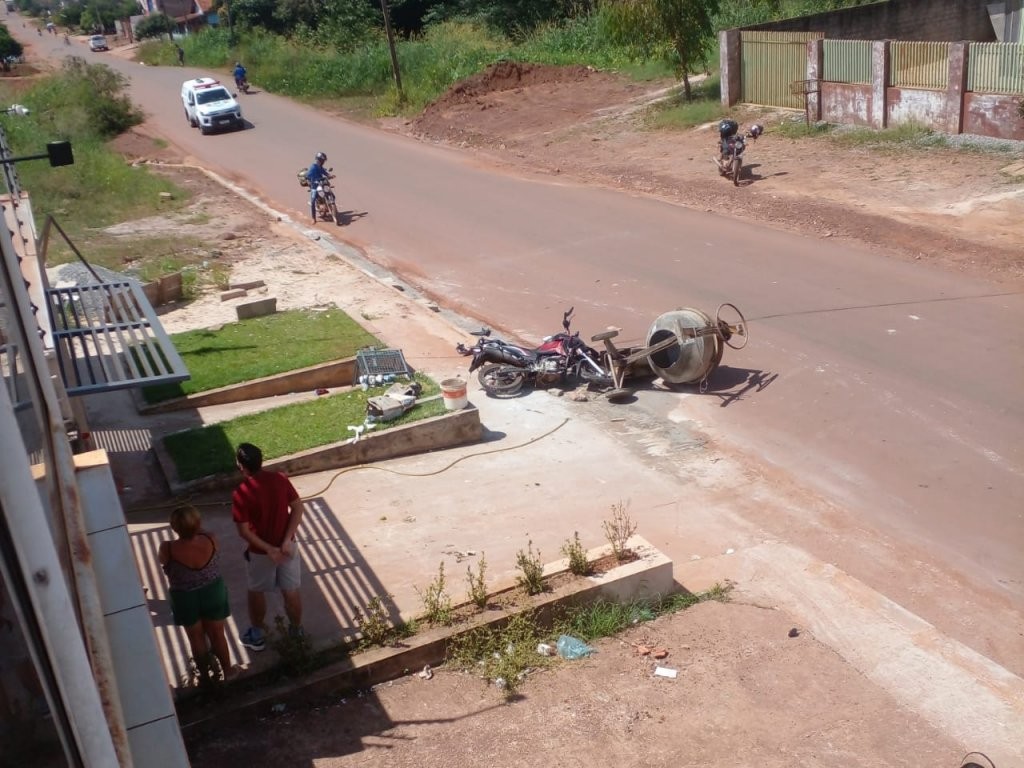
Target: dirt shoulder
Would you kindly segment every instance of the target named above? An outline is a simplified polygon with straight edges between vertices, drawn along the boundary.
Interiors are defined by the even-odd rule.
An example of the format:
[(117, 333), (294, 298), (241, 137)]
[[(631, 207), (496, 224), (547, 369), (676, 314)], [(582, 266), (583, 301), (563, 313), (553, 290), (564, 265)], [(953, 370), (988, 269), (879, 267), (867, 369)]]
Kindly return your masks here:
[(885, 150), (842, 146), (826, 138), (788, 139), (775, 130), (782, 121), (803, 118), (798, 113), (736, 107), (731, 114), (743, 124), (759, 121), (768, 128), (762, 139), (748, 146), (746, 176), (738, 188), (718, 176), (712, 161), (716, 135), (711, 126), (681, 131), (655, 130), (645, 127), (644, 112), (673, 84), (668, 82), (639, 84), (615, 75), (579, 67), (563, 68), (504, 64), (460, 84), (411, 121), (381, 121), (380, 126), (427, 140), (457, 146), (502, 166), (643, 193), (693, 208), (796, 231), (811, 237), (855, 241), (887, 251), (895, 257), (926, 262), (976, 276), (1011, 281), (1024, 278), (1024, 171), (1006, 171), (1024, 158), (1024, 147), (1003, 143), (1001, 153), (945, 148)]
[[(959, 766), (961, 747), (914, 714), (904, 710), (822, 644), (798, 629), (795, 637), (784, 613), (740, 604), (705, 603), (678, 614), (635, 627), (620, 636), (595, 642), (596, 655), (529, 675), (516, 701), (504, 703), (499, 690), (468, 674), (439, 669), (429, 681), (414, 675), (348, 697), (314, 701), (301, 708), (285, 708), (246, 727), (187, 742), (193, 765), (286, 765), (334, 768), (357, 765), (404, 766), (702, 766), (780, 768), (784, 766)], [(665, 648), (669, 657), (657, 662), (636, 652), (639, 644)], [(675, 680), (653, 675), (656, 665), (677, 671)]]

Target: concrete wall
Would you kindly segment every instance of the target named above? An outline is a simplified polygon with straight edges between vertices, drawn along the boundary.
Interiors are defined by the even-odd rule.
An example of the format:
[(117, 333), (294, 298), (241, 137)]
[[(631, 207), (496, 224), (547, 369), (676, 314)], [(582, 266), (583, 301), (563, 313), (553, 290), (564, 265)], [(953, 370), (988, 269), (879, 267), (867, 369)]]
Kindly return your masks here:
[(910, 123), (919, 123), (930, 127), (934, 127), (945, 122), (945, 114), (946, 100), (944, 91), (914, 89), (887, 88), (886, 93), (886, 108), (887, 122), (889, 126)]
[[(1022, 96), (974, 93), (966, 91), (968, 44), (962, 43), (949, 43), (949, 67), (948, 84), (945, 89), (904, 88), (888, 87), (889, 41), (874, 41), (873, 46), (871, 85), (821, 82), (821, 108), (817, 118), (831, 123), (868, 125), (879, 129), (911, 122), (921, 124), (935, 131), (953, 134), (964, 133), (1024, 141), (1024, 120), (1016, 112)], [(808, 43), (809, 72), (814, 61), (813, 45)]]
[(101, 603), (114, 661), (117, 687), (134, 764), (164, 768), (184, 768), (188, 762), (173, 702), (164, 677), (149, 610), (120, 502), (105, 451), (99, 450), (75, 456), (75, 471)]
[(723, 30), (719, 33), (720, 51), (720, 88), (722, 103), (728, 106), (737, 103), (741, 97), (741, 51), (740, 30)]
[[(943, 89), (889, 87), (890, 43), (886, 40), (872, 41), (871, 84), (852, 84), (821, 81), (818, 75), (823, 71), (822, 40), (807, 42), (807, 79), (820, 81), (820, 91), (807, 99), (809, 119), (838, 124), (864, 125), (879, 129), (902, 124), (917, 123), (938, 132), (953, 134), (963, 133), (1024, 141), (1024, 121), (1016, 111), (1024, 96), (1018, 95), (973, 93), (967, 90), (969, 44), (962, 42), (948, 43), (948, 85)], [(735, 38), (721, 33), (722, 59), (726, 61), (725, 43), (733, 43)], [(723, 86), (722, 94), (723, 106), (731, 106), (735, 101), (726, 102), (727, 92)]]
[(990, 0), (889, 0), (846, 9), (757, 25), (748, 28), (754, 30), (792, 31), (817, 31), (832, 39), (895, 39), (911, 41), (939, 41), (968, 40), (978, 42), (992, 42), (997, 40), (987, 9)]
[(964, 98), (963, 133), (991, 136), (1006, 139), (1024, 141), (1024, 120), (1018, 114), (1018, 105), (1024, 100), (1024, 96), (1013, 97), (1004, 95), (969, 93)]
[(819, 96), (821, 104), (820, 119), (829, 123), (871, 126), (872, 100), (872, 88), (868, 85), (846, 84), (822, 82)]

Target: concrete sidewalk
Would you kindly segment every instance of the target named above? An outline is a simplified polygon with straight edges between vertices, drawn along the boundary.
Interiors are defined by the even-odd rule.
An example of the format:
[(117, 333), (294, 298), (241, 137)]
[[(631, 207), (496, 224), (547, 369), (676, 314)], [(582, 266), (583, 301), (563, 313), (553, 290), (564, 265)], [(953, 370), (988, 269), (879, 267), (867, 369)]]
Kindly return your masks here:
[[(466, 569), (486, 556), (488, 580), (495, 584), (514, 578), (516, 553), (532, 545), (545, 562), (559, 558), (561, 545), (577, 531), (585, 548), (604, 543), (602, 522), (611, 518), (611, 506), (625, 503), (641, 534), (674, 561), (676, 582), (693, 592), (734, 579), (737, 600), (787, 612), (793, 624), (812, 634), (893, 698), (894, 705), (914, 711), (969, 750), (982, 748), (1000, 765), (1024, 765), (1024, 684), (1021, 679), (948, 637), (844, 573), (760, 529), (737, 512), (749, 499), (765, 505), (790, 503), (745, 467), (711, 449), (694, 425), (685, 421), (669, 425), (652, 423), (643, 404), (650, 398), (687, 398), (687, 393), (644, 390), (633, 404), (613, 405), (594, 394), (586, 403), (536, 390), (508, 400), (487, 399), (466, 373), (466, 360), (453, 352), (467, 322), (433, 308), (410, 290), (399, 291), (356, 254), (338, 247), (348, 263), (329, 266), (345, 272), (350, 285), (339, 305), (354, 317), (373, 317), (366, 327), (388, 344), (402, 349), (411, 364), (436, 380), (461, 375), (469, 381), (469, 399), (480, 411), (486, 437), (481, 445), (396, 460), (369, 467), (292, 478), (307, 506), (302, 529), (304, 622), (315, 648), (354, 638), (355, 616), (374, 595), (383, 599), (394, 617), (412, 618), (423, 610), (419, 595), (444, 567), (450, 595), (458, 602), (466, 594)], [(127, 515), (169, 680), (181, 679), (188, 654), (184, 635), (171, 625), (163, 577), (154, 559), (159, 541), (169, 537), (167, 509), (145, 505)], [(127, 499), (138, 484), (160, 481), (145, 475), (145, 442), (153, 424), (109, 401), (89, 403), (95, 431), (107, 448)], [(233, 613), (229, 631), (233, 657), (254, 671), (274, 663), (273, 650), (251, 655), (237, 640), (246, 625), (242, 547), (230, 519), (229, 494), (201, 500), (206, 525), (220, 537)], [(159, 422), (159, 429), (220, 419), (225, 411), (213, 409), (177, 417), (181, 423)], [(270, 616), (282, 612), (279, 600), (270, 599)], [(744, 638), (723, 638), (742, 646)]]

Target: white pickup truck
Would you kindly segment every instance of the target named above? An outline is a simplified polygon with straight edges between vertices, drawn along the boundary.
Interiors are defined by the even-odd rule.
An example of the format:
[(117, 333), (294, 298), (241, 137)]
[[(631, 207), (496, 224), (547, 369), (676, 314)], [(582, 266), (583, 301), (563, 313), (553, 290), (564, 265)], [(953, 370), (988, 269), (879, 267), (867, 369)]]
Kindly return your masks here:
[(240, 106), (234, 95), (220, 82), (212, 78), (201, 77), (185, 81), (182, 86), (181, 96), (187, 120), (192, 127), (198, 127), (204, 135), (218, 129), (227, 128), (244, 129), (244, 123)]

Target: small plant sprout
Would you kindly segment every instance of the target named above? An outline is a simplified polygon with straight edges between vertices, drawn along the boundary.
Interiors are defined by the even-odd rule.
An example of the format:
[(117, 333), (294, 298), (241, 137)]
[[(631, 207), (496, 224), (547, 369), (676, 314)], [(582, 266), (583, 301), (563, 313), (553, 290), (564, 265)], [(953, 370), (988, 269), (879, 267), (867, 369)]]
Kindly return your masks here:
[(574, 532), (574, 536), (572, 540), (567, 539), (563, 545), (561, 551), (564, 556), (568, 559), (568, 568), (571, 573), (581, 576), (587, 575), (590, 571), (591, 566), (587, 556), (586, 552), (581, 543), (578, 532)]
[(516, 561), (518, 567), (522, 574), (517, 577), (517, 583), (525, 589), (528, 595), (535, 595), (546, 591), (546, 586), (543, 580), (543, 568), (539, 550), (535, 553), (532, 547), (532, 540), (530, 540), (526, 552), (519, 550)]
[(425, 618), (427, 622), (433, 625), (449, 626), (453, 623), (454, 617), (451, 599), (446, 590), (446, 584), (444, 564), (442, 560), (439, 565), (438, 575), (427, 587), (424, 591), (417, 590), (424, 607)]
[(628, 502), (619, 501), (611, 506), (612, 519), (603, 521), (604, 534), (611, 547), (616, 560), (621, 561), (627, 557), (628, 550), (626, 544), (629, 539), (636, 531), (637, 525), (630, 517), (628, 513)]
[(471, 567), (467, 565), (468, 596), (470, 601), (480, 608), (486, 608), (488, 601), (488, 593), (485, 575), (486, 571), (486, 558), (482, 552), (477, 565), (477, 570), (475, 574)]
[(394, 632), (388, 617), (382, 597), (375, 595), (369, 599), (363, 613), (357, 612), (355, 618), (364, 644), (383, 646), (387, 644)]

